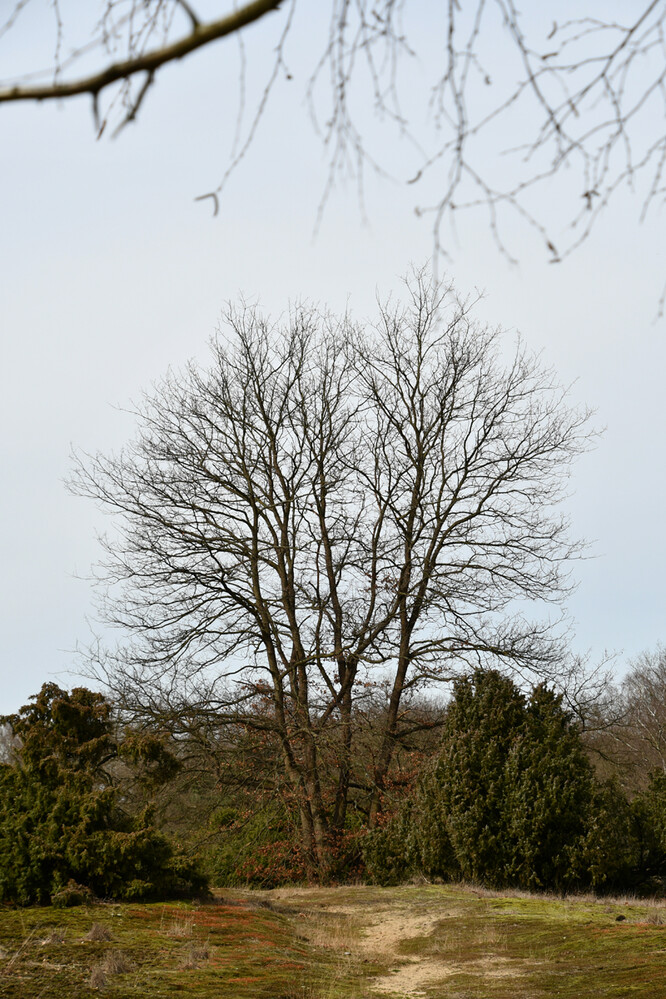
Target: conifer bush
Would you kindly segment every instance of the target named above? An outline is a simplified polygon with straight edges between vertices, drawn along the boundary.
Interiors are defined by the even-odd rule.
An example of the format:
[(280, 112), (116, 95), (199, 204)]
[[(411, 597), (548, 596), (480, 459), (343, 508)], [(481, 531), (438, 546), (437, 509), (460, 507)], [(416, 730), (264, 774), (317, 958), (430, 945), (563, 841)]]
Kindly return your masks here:
[[(604, 882), (604, 877), (593, 832), (609, 825), (610, 801), (596, 781), (578, 730), (562, 706), (562, 698), (540, 684), (527, 698), (511, 680), (494, 671), (477, 671), (471, 677), (457, 681), (446, 715), (440, 752), (433, 765), (421, 776), (413, 801), (381, 829), (369, 835), (365, 849), (366, 867), (372, 880), (389, 884), (415, 873), (448, 879), (461, 878), (494, 887), (512, 886), (561, 890)], [(623, 871), (629, 862), (626, 857), (615, 865)]]
[(109, 768), (122, 750), (112, 735), (111, 707), (102, 695), (80, 687), (69, 693), (52, 684), (45, 684), (36, 696), (16, 714), (1, 719), (20, 740), (16, 761), (0, 764), (0, 901), (21, 904), (42, 903), (71, 904), (80, 894), (134, 900), (204, 892), (205, 880), (153, 824), (150, 807), (134, 815), (123, 808), (121, 791), (111, 780)]
[(666, 772), (659, 770), (650, 773), (646, 787), (638, 794), (632, 803), (632, 813), (634, 821), (640, 858), (639, 868), (644, 886), (662, 892), (666, 891)]

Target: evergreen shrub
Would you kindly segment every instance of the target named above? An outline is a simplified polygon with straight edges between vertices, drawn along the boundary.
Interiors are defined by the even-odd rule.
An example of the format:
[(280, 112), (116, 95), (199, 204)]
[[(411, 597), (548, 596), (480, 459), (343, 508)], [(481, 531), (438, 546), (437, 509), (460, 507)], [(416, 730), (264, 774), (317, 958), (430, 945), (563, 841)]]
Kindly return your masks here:
[(42, 903), (71, 904), (79, 896), (138, 900), (188, 895), (205, 891), (206, 880), (153, 824), (150, 807), (133, 815), (123, 808), (121, 789), (112, 783), (108, 768), (118, 757), (121, 748), (112, 736), (111, 707), (102, 695), (80, 687), (70, 693), (48, 683), (16, 714), (3, 719), (20, 742), (16, 761), (0, 765), (0, 901), (21, 904)]
[[(365, 855), (368, 876), (379, 883), (391, 883), (415, 874), (448, 879), (464, 879), (498, 888), (510, 886), (563, 891), (622, 879), (631, 864), (632, 844), (626, 802), (624, 812), (627, 822), (617, 834), (616, 855), (603, 867), (600, 854), (608, 845), (613, 812), (617, 805), (611, 790), (597, 783), (579, 732), (562, 705), (562, 698), (541, 684), (527, 698), (511, 680), (496, 671), (477, 670), (471, 677), (457, 681), (446, 715), (439, 756), (420, 778), (413, 801), (387, 824), (367, 837)], [(603, 831), (604, 842), (601, 851), (594, 837)]]

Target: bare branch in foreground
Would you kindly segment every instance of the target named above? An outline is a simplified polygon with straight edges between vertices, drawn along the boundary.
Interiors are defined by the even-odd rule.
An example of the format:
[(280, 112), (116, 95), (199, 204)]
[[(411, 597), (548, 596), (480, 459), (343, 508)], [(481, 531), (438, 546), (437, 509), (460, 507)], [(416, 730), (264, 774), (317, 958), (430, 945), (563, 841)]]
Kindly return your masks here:
[[(590, 1), (569, 21), (558, 11), (557, 23), (545, 4), (523, 14), (513, 0), (468, 0), (430, 5), (426, 24), (419, 5), (408, 0), (317, 0), (257, 0), (218, 20), (202, 24), (189, 0), (104, 0), (102, 17), (86, 43), (66, 56), (64, 3), (53, 6), (56, 23), (50, 82), (36, 85), (26, 75), (0, 87), (0, 102), (51, 100), (90, 94), (99, 136), (110, 114), (99, 124), (98, 97), (112, 84), (123, 108), (120, 127), (135, 119), (146, 87), (137, 97), (131, 86), (138, 73), (152, 82), (161, 67), (227, 35), (234, 35), (279, 7), (285, 12), (271, 56), (247, 60), (243, 51), (239, 73), (237, 133), (221, 181), (200, 194), (220, 197), (227, 181), (254, 142), (271, 94), (281, 79), (291, 79), (289, 44), (297, 48), (298, 70), (314, 130), (327, 153), (316, 229), (336, 181), (352, 179), (356, 185), (362, 214), (367, 175), (387, 177), (414, 190), (416, 214), (431, 219), (435, 255), (446, 255), (445, 230), (456, 233), (461, 212), (482, 213), (499, 251), (511, 262), (520, 257), (507, 240), (511, 217), (536, 236), (551, 264), (562, 261), (588, 238), (598, 220), (623, 189), (637, 192), (641, 220), (666, 194), (666, 132), (662, 126), (666, 104), (666, 0), (620, 3), (600, 13)], [(103, 49), (104, 69), (78, 80), (65, 80), (79, 60)], [(0, 38), (21, 29), (22, 13), (31, 0), (16, 0), (0, 26)], [(253, 105), (246, 101), (246, 74), (257, 84)], [(180, 19), (187, 22), (187, 34), (175, 41), (169, 41)], [(316, 29), (323, 10), (328, 26), (318, 42)]]
[(147, 73), (149, 82), (161, 67), (173, 61), (182, 59), (198, 49), (226, 36), (231, 35), (280, 7), (284, 0), (252, 0), (254, 1), (220, 19), (206, 24), (194, 23), (190, 33), (178, 40), (154, 51), (112, 64), (100, 72), (74, 81), (31, 86), (11, 86), (0, 89), (0, 102), (39, 101), (56, 100), (84, 94), (96, 96), (113, 83), (130, 78), (141, 73)]

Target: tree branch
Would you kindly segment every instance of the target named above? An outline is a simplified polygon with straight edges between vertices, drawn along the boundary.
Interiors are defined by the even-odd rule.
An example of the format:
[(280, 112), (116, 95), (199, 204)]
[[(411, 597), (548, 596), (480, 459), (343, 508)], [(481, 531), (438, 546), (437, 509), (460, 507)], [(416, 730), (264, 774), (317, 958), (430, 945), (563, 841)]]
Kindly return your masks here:
[(0, 103), (16, 101), (38, 101), (60, 99), (85, 94), (97, 95), (108, 86), (120, 80), (125, 80), (139, 73), (146, 72), (150, 80), (158, 69), (172, 61), (184, 58), (197, 49), (215, 40), (237, 32), (281, 6), (283, 0), (254, 0), (242, 8), (222, 18), (203, 25), (196, 25), (190, 33), (177, 41), (149, 53), (112, 64), (102, 71), (75, 81), (36, 86), (16, 86), (0, 89)]

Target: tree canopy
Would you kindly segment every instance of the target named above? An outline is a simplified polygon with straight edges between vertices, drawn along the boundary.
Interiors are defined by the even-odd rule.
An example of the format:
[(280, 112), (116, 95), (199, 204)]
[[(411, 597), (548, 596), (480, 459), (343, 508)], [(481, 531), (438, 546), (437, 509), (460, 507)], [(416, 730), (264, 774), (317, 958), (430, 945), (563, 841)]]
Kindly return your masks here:
[[(214, 713), (218, 721), (250, 726), (275, 739), (291, 798), (300, 814), (305, 852), (325, 871), (331, 833), (344, 828), (353, 782), (356, 805), (374, 822), (397, 745), (412, 726), (403, 720), (404, 700), (432, 682), (453, 678), (479, 662), (501, 663), (526, 675), (561, 676), (562, 651), (551, 623), (529, 622), (522, 612), (528, 601), (559, 602), (568, 590), (568, 563), (581, 549), (569, 536), (559, 505), (571, 461), (589, 442), (587, 415), (569, 408), (554, 379), (521, 346), (504, 355), (500, 332), (480, 327), (450, 287), (433, 288), (425, 278), (415, 279), (407, 304), (388, 302), (370, 329), (307, 307), (296, 308), (285, 323), (272, 324), (253, 308), (232, 309), (212, 349), (211, 366), (169, 375), (140, 407), (138, 439), (118, 456), (80, 456), (73, 488), (117, 513), (116, 530), (107, 538), (102, 613), (129, 637), (100, 666), (127, 707), (169, 712), (172, 718), (191, 710)], [(352, 777), (355, 717), (365, 703), (381, 694), (386, 708), (375, 716), (381, 737), (365, 773)]]

